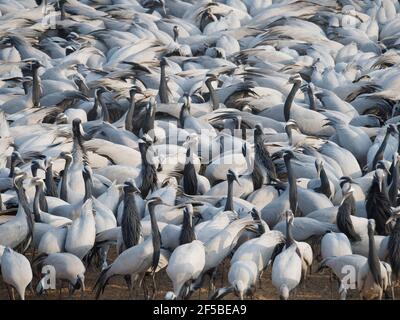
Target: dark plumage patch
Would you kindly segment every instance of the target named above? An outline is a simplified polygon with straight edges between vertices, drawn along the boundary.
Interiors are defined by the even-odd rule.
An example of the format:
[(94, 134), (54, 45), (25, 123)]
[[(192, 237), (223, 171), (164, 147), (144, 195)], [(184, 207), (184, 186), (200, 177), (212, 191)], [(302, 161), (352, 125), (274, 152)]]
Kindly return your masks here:
[(84, 201), (92, 197), (92, 178), (90, 173), (85, 166), (82, 172), (83, 178), (84, 179), (85, 191)]
[(146, 144), (142, 143), (138, 145), (141, 153), (142, 163), (142, 169), (141, 173), (142, 179), (142, 183), (140, 188), (141, 194), (143, 198), (146, 198), (150, 191), (152, 191), (156, 188), (158, 180), (157, 175), (157, 171), (153, 163), (149, 162), (147, 158), (147, 152), (148, 148)]
[(257, 130), (256, 128), (255, 141), (255, 161), (259, 163), (260, 168), (265, 168), (267, 172), (266, 175), (267, 175), (266, 180), (268, 181), (272, 179), (277, 179), (276, 169), (274, 163), (273, 163), (269, 153), (265, 147), (263, 137), (258, 135)]
[(281, 242), (277, 244), (274, 248), (273, 252), (271, 256), (271, 264), (273, 264), (275, 259), (283, 250), (285, 246), (285, 242)]
[(33, 215), (30, 209), (25, 191), (22, 185), (22, 179), (20, 179), (17, 183), (17, 192), (19, 203), (23, 208), (25, 213), (28, 226), (28, 233), (26, 237), (23, 242), (19, 245), (19, 249), (22, 253), (26, 251), (33, 237), (33, 233), (34, 223)]
[(320, 177), (321, 185), (313, 190), (319, 193), (321, 193), (325, 195), (330, 199), (332, 196), (331, 188), (330, 187), (329, 180), (324, 168), (321, 168), (320, 175)]
[(340, 207), (339, 207), (336, 219), (336, 223), (340, 232), (344, 233), (352, 242), (361, 241), (360, 235), (355, 232), (351, 217), (355, 210), (355, 206), (353, 203), (355, 198), (351, 195), (345, 199)]
[(387, 234), (385, 226), (387, 221), (392, 214), (391, 205), (387, 196), (385, 193), (379, 190), (379, 184), (376, 177), (374, 177), (373, 182), (368, 192), (366, 199), (366, 207), (367, 215), (368, 219), (374, 219), (376, 223), (376, 232), (380, 235), (385, 235)]
[(391, 183), (388, 181), (390, 184), (389, 188), (388, 193), (389, 200), (392, 206), (395, 207), (398, 205), (398, 191), (400, 188), (399, 170), (398, 161), (395, 165), (395, 161), (393, 161), (390, 170)]
[(135, 200), (135, 196), (133, 193), (125, 191), (123, 212), (121, 224), (121, 229), (123, 240), (125, 246), (125, 250), (129, 248), (138, 244), (140, 239), (141, 231), (141, 225), (139, 213), (136, 204)]
[(53, 177), (52, 166), (48, 166), (46, 170), (45, 177), (46, 191), (46, 195), (49, 196), (54, 197), (58, 197), (57, 191), (57, 187)]
[(260, 214), (256, 208), (253, 208), (250, 213), (252, 217), (254, 222), (257, 224), (258, 228), (258, 233), (261, 235), (265, 233), (266, 231), (264, 225), (262, 223), (260, 216)]
[(98, 299), (100, 296), (104, 291), (111, 277), (108, 276), (108, 272), (112, 265), (110, 265), (103, 270), (102, 270), (98, 278), (97, 279), (95, 284), (93, 288), (93, 291), (95, 291), (95, 299)]
[(264, 182), (264, 181), (261, 168), (260, 169), (259, 163), (255, 162), (254, 161), (253, 169), (251, 173), (254, 190), (258, 190), (259, 189), (263, 186)]
[(189, 195), (197, 195), (198, 191), (198, 181), (196, 171), (192, 162), (189, 157), (190, 151), (190, 149), (187, 150), (186, 159), (186, 163), (184, 167), (183, 174), (183, 184), (184, 192)]
[(381, 271), (381, 264), (379, 258), (377, 254), (374, 237), (374, 231), (369, 224), (368, 228), (369, 242), (368, 264), (375, 283), (380, 286), (384, 285), (383, 284), (382, 276)]
[[(150, 216), (152, 233), (153, 254), (152, 259), (152, 264), (151, 268), (153, 273), (155, 272), (158, 266), (159, 261), (161, 253), (161, 235), (159, 231), (158, 224), (155, 215), (154, 211), (154, 207), (156, 203), (149, 203), (148, 206)], [(159, 199), (157, 202), (158, 203), (161, 203), (161, 199)]]
[(398, 280), (400, 276), (400, 219), (397, 219), (396, 222), (395, 226), (389, 237), (388, 246), (388, 257), (393, 273), (395, 279)]
[(180, 245), (192, 242), (194, 240), (196, 240), (196, 236), (194, 231), (194, 227), (192, 221), (192, 217), (191, 215), (185, 207), (183, 214), (184, 214), (183, 218), (182, 227), (180, 235), (179, 240)]

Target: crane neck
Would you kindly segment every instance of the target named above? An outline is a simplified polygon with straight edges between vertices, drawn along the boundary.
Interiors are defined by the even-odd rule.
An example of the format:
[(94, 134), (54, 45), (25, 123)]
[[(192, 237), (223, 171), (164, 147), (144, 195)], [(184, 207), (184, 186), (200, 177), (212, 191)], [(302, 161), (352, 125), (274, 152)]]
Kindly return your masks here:
[(68, 197), (68, 175), (71, 162), (71, 161), (68, 157), (65, 161), (65, 165), (64, 167), (62, 179), (61, 183), (60, 194), (60, 198), (65, 201), (67, 201)]
[(307, 92), (309, 100), (310, 106), (310, 110), (316, 111), (317, 110), (316, 105), (315, 97), (314, 95), (314, 91), (312, 87), (313, 86), (308, 85), (307, 88)]
[(391, 181), (388, 194), (389, 195), (389, 199), (393, 207), (397, 207), (397, 201), (399, 185), (400, 185), (399, 176), (399, 162), (394, 159), (392, 162), (392, 166), (390, 171)]
[(129, 191), (125, 189), (124, 192), (124, 203), (122, 219), (121, 226), (121, 230), (125, 247), (128, 248), (134, 246), (138, 244), (140, 240), (141, 230), (141, 226), (140, 217), (137, 208), (134, 191)]
[(197, 174), (193, 164), (193, 153), (191, 149), (191, 146), (189, 146), (186, 152), (186, 161), (183, 172), (184, 177), (183, 178), (183, 182), (184, 192), (187, 194), (192, 195), (196, 195), (198, 192), (198, 185)]
[(168, 93), (168, 89), (166, 75), (166, 68), (164, 63), (161, 63), (160, 70), (160, 77), (159, 94), (160, 102), (164, 104), (168, 104), (169, 102)]
[(288, 122), (290, 118), (290, 112), (295, 96), (301, 85), (301, 82), (299, 81), (295, 81), (291, 90), (284, 104), (284, 113), (285, 121)]
[(135, 112), (135, 92), (132, 92), (130, 96), (130, 106), (127, 113), (125, 121), (125, 129), (128, 131), (133, 132), (133, 123), (134, 119), (133, 119)]
[(33, 107), (40, 107), (41, 88), (40, 87), (40, 78), (38, 72), (38, 67), (34, 67), (32, 71), (33, 73), (32, 92), (32, 99)]
[(98, 99), (101, 106), (101, 112), (102, 120), (106, 122), (110, 122), (110, 118), (107, 106), (106, 105), (100, 96), (99, 97)]
[(292, 167), (292, 165), (290, 159), (285, 158), (287, 159), (284, 159), (287, 170), (288, 177), (289, 191), (289, 198), (290, 208), (294, 214), (296, 217), (298, 213), (298, 196), (296, 179), (293, 172)]
[(45, 172), (45, 176), (46, 194), (49, 196), (57, 197), (56, 184), (55, 186), (53, 175), (53, 168), (52, 164), (48, 164), (48, 165)]
[(84, 174), (83, 177), (84, 177), (85, 193), (83, 201), (84, 202), (89, 199), (92, 198), (92, 190), (93, 186), (92, 185), (92, 179), (90, 175), (88, 175)]
[(329, 190), (330, 188), (329, 178), (328, 177), (324, 168), (323, 166), (320, 171), (320, 175), (319, 176), (322, 190)]
[(380, 261), (377, 252), (375, 243), (374, 234), (373, 230), (368, 230), (369, 242), (368, 264), (374, 280), (377, 285), (381, 286), (382, 284), (382, 278)]
[(383, 160), (384, 152), (386, 148), (390, 134), (389, 130), (387, 130), (384, 138), (376, 154), (375, 155), (372, 166), (374, 169), (378, 161)]
[(228, 189), (226, 202), (224, 211), (232, 211), (234, 210), (233, 201), (233, 185), (234, 181), (232, 178), (228, 178)]
[(293, 136), (292, 127), (290, 126), (286, 126), (285, 129), (286, 133), (288, 137), (288, 141), (290, 146), (293, 146)]
[(59, 1), (60, 9), (60, 20), (63, 21), (65, 20), (66, 13), (65, 10), (65, 5), (64, 1)]
[(149, 212), (151, 221), (152, 237), (153, 253), (152, 264), (152, 268), (153, 272), (155, 271), (158, 265), (160, 256), (161, 244), (161, 235), (159, 231), (158, 224), (155, 215), (154, 209), (154, 205), (152, 202), (149, 207)]
[(286, 218), (286, 248), (289, 248), (294, 242), (293, 236), (292, 233), (292, 226), (290, 222)]
[(213, 81), (211, 79), (207, 79), (205, 83), (208, 89), (210, 94), (210, 98), (213, 110), (215, 110), (219, 109), (219, 100), (217, 95), (216, 94), (211, 82)]
[(188, 103), (184, 103), (180, 111), (179, 120), (182, 129), (183, 127), (184, 129), (184, 124), (186, 117), (190, 116), (190, 104)]
[(192, 242), (194, 240), (196, 240), (192, 218), (192, 216), (189, 212), (185, 210), (184, 212), (183, 219), (182, 227), (179, 242), (180, 240), (180, 245)]
[(33, 219), (31, 209), (30, 209), (28, 201), (24, 187), (21, 185), (16, 188), (17, 190), (17, 195), (19, 203), (22, 207), (26, 216), (28, 223), (29, 226), (31, 226), (30, 229), (34, 228), (33, 227)]
[(12, 157), (11, 160), (11, 165), (8, 177), (11, 178), (13, 178), (15, 173), (15, 169), (17, 160)]
[(36, 185), (35, 188), (35, 194), (33, 204), (33, 212), (35, 219), (36, 222), (41, 222), (40, 213), (41, 213), (40, 204), (40, 193), (44, 191), (43, 190), (39, 185)]

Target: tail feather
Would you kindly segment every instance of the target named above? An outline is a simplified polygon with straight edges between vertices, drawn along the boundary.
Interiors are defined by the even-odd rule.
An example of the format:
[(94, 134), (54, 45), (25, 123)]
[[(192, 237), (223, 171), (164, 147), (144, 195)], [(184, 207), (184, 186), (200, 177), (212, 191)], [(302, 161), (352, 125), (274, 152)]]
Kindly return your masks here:
[(93, 291), (95, 291), (95, 299), (97, 300), (104, 291), (109, 281), (112, 276), (108, 274), (108, 272), (110, 269), (112, 265), (111, 265), (102, 270), (93, 288)]
[(225, 296), (230, 293), (234, 292), (234, 288), (231, 286), (229, 287), (221, 288), (217, 290), (210, 296), (210, 300), (220, 300)]

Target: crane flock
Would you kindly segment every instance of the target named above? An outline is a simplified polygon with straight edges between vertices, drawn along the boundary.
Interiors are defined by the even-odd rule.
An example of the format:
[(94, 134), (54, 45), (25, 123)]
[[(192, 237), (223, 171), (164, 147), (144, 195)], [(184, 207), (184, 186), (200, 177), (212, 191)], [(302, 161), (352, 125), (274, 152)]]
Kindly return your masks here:
[(393, 0), (105, 0), (0, 0), (0, 244), (1, 298), (20, 299), (42, 297), (58, 288), (60, 299), (67, 285), (69, 299), (76, 296), (100, 299), (118, 277), (122, 283), (117, 289), (132, 299), (195, 299), (198, 292), (210, 299), (257, 299), (259, 290), (268, 290), (272, 298), (298, 299), (298, 289), (306, 292), (312, 278), (325, 276), (333, 299), (393, 299), (400, 275), (400, 41), (400, 2)]

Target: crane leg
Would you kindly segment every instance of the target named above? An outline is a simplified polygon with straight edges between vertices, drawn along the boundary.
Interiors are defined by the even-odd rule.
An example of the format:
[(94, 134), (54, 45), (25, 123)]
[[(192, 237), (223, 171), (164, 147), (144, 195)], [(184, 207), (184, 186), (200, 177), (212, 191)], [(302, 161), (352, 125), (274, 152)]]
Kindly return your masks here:
[(28, 286), (29, 289), (33, 296), (34, 294), (35, 296), (35, 292), (34, 291), (32, 282), (30, 282), (30, 284)]
[(224, 287), (224, 282), (225, 270), (225, 266), (226, 260), (224, 260), (224, 262), (222, 266), (221, 275), (221, 287)]
[(214, 283), (215, 281), (217, 270), (218, 269), (214, 268), (211, 273), (210, 276), (210, 282), (208, 295), (210, 295), (210, 292), (214, 292), (215, 290), (215, 283)]
[(72, 285), (70, 284), (72, 283), (68, 283), (68, 298), (71, 298), (74, 292), (74, 289)]
[(395, 300), (394, 286), (393, 282), (391, 286), (392, 300)]
[(301, 273), (303, 273), (302, 282), (302, 288), (305, 289), (306, 285), (305, 285), (307, 278), (308, 268), (306, 267), (304, 271)]
[(108, 252), (110, 248), (110, 246), (109, 245), (102, 247), (100, 250), (100, 260), (101, 270), (103, 270), (108, 266), (107, 261)]
[(127, 285), (128, 289), (129, 299), (130, 299), (134, 298), (132, 296), (132, 282), (131, 275), (124, 275), (124, 279)]
[(63, 284), (63, 280), (60, 280), (59, 293), (59, 297), (60, 301), (62, 298), (62, 292)]
[(144, 299), (147, 300), (149, 300), (148, 291), (146, 281), (146, 277), (144, 274), (142, 282), (142, 287), (144, 295)]
[(36, 251), (36, 250), (37, 249), (33, 248), (31, 259), (31, 264), (32, 264), (35, 257)]
[(157, 290), (156, 282), (155, 280), (156, 274), (154, 271), (152, 274), (152, 295), (151, 299), (154, 300), (156, 296)]
[(297, 287), (293, 289), (293, 300), (297, 299), (297, 295), (298, 287)]
[(7, 292), (8, 290), (9, 299), (11, 300), (15, 300), (15, 297), (14, 292), (12, 286), (11, 286), (7, 284), (6, 283)]
[(262, 288), (262, 279), (263, 271), (262, 269), (258, 277), (259, 287), (261, 290)]

